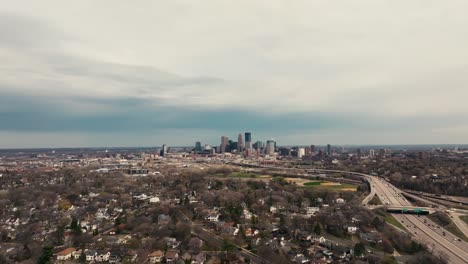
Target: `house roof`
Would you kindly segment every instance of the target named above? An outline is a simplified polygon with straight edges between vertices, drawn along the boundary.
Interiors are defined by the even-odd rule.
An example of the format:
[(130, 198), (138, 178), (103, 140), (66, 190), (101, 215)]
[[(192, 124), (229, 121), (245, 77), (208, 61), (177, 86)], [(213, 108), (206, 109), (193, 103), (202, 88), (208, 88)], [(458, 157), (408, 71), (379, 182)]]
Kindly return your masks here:
[(167, 251), (166, 256), (166, 258), (171, 259), (177, 258), (176, 257), (177, 254), (179, 254), (175, 251)]
[(148, 256), (150, 257), (162, 257), (164, 255), (162, 251), (160, 250), (156, 250), (158, 251), (155, 251)]
[(77, 248), (70, 247), (72, 248), (68, 248), (57, 253), (57, 255), (67, 255), (72, 253), (77, 250), (75, 249)]

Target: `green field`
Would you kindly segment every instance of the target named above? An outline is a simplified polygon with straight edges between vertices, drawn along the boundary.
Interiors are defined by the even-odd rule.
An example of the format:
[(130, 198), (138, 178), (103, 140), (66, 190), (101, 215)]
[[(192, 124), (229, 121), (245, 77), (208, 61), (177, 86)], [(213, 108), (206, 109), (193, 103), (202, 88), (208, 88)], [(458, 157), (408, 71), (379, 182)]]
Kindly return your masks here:
[(311, 181), (303, 184), (303, 187), (310, 188), (323, 188), (339, 190), (346, 191), (355, 191), (357, 190), (357, 186), (355, 185), (343, 183), (339, 184), (334, 183), (330, 182), (322, 181)]
[(315, 182), (307, 182), (302, 185), (307, 186), (314, 186), (319, 185), (322, 183), (318, 181), (313, 181)]
[(386, 222), (395, 226), (403, 230), (405, 230), (405, 227), (397, 220), (391, 215), (389, 214), (387, 214), (384, 218)]

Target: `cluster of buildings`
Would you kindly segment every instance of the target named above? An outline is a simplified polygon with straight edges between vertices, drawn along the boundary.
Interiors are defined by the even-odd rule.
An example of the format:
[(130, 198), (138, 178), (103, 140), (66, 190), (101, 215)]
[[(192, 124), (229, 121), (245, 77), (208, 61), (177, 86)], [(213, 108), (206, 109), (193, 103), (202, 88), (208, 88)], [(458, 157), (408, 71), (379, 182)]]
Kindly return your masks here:
[(219, 146), (211, 147), (213, 146), (205, 145), (203, 148), (200, 142), (196, 142), (194, 152), (197, 154), (233, 153), (242, 154), (248, 156), (255, 154), (262, 154), (271, 155), (275, 154), (277, 148), (275, 140), (267, 140), (266, 143), (260, 141), (252, 142), (252, 132), (244, 132), (244, 138), (241, 132), (238, 136), (237, 141), (230, 140), (228, 136), (221, 136), (221, 142)]

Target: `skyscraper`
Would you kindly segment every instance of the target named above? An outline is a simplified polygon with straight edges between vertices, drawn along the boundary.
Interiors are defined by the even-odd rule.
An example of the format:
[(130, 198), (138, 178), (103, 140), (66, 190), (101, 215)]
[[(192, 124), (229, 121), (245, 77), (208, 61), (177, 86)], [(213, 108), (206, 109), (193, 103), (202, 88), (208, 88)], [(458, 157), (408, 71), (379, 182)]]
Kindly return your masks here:
[(202, 148), (201, 143), (200, 141), (197, 141), (195, 145), (195, 153), (197, 153), (202, 152)]
[(160, 156), (165, 156), (167, 154), (168, 150), (167, 146), (165, 143), (162, 147), (161, 151), (160, 152)]
[(267, 140), (266, 146), (266, 150), (265, 154), (269, 155), (273, 155), (275, 151), (275, 141), (273, 140)]
[(305, 156), (308, 157), (312, 156), (311, 147), (307, 146), (305, 148)]
[(315, 152), (315, 145), (311, 145), (310, 147), (311, 149), (311, 153), (314, 154)]
[(329, 144), (327, 144), (327, 155), (330, 156), (331, 156), (331, 145)]
[(249, 132), (245, 132), (245, 149), (251, 150), (252, 148), (252, 144), (251, 133)]
[(244, 144), (242, 135), (240, 132), (238, 136), (237, 148), (238, 152), (242, 152), (244, 148)]
[(303, 148), (298, 148), (297, 151), (297, 156), (298, 158), (302, 158), (305, 154), (305, 149)]
[(229, 141), (228, 137), (224, 136), (222, 136), (221, 138), (220, 151), (218, 152), (223, 153), (225, 153), (226, 150), (228, 145), (228, 141)]

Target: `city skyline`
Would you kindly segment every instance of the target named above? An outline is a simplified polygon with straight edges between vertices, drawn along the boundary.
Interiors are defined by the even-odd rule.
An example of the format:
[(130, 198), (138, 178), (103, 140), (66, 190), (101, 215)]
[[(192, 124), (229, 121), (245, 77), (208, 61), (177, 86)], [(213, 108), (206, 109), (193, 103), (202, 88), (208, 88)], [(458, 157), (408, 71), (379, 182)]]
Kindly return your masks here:
[(49, 0), (25, 4), (5, 1), (0, 8), (0, 98), (0, 148), (83, 147), (117, 147), (175, 145), (192, 146), (194, 139), (216, 145), (221, 134), (236, 139), (236, 131), (254, 131), (255, 138), (274, 139), (285, 145), (296, 145), (309, 143), (340, 145), (461, 144), (468, 143), (468, 107), (464, 100), (468, 96), (466, 68), (468, 38), (465, 33), (468, 20), (463, 11), (468, 7), (468, 3), (458, 2), (396, 1), (392, 2), (361, 0), (345, 3), (299, 1), (293, 4), (285, 1), (236, 3), (221, 1), (210, 1), (194, 4), (181, 1), (128, 3), (123, 1), (82, 1), (75, 3)]

